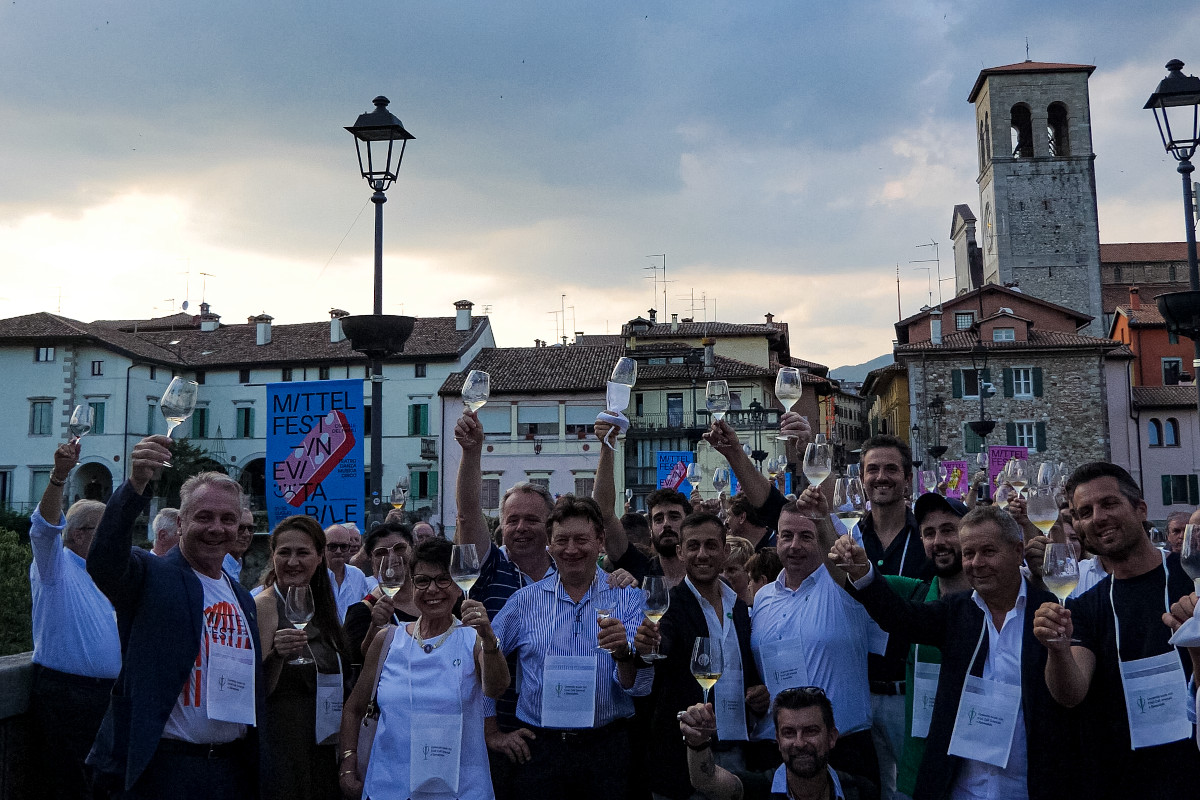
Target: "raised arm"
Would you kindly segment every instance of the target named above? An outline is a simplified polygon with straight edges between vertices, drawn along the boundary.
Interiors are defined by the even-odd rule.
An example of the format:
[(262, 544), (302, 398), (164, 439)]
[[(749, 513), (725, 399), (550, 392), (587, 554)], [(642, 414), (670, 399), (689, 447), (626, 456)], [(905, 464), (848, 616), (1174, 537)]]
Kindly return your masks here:
[[(828, 558), (836, 562), (849, 565), (844, 570), (850, 580), (845, 586), (846, 592), (862, 604), (868, 613), (883, 630), (889, 633), (899, 633), (916, 643), (942, 646), (947, 636), (949, 607), (944, 601), (918, 602), (898, 596), (888, 583), (870, 565), (865, 552), (848, 533), (837, 540)], [(864, 585), (860, 585), (869, 575), (871, 579)]]
[(743, 450), (737, 434), (729, 424), (722, 420), (713, 422), (711, 429), (702, 437), (710, 443), (717, 452), (725, 458), (737, 479), (740, 489), (751, 504), (756, 508), (762, 507), (770, 496), (771, 484), (767, 477), (757, 470), (753, 463)]
[(599, 458), (593, 488), (593, 498), (598, 504), (603, 516), (606, 553), (613, 562), (620, 560), (629, 547), (628, 538), (616, 512), (615, 463), (615, 454), (613, 449), (603, 444), (605, 437), (614, 426), (598, 419), (594, 427), (594, 432), (599, 441)]
[(58, 567), (63, 557), (62, 551), (63, 543), (58, 529), (63, 518), (62, 507), (63, 491), (67, 477), (77, 461), (79, 452), (79, 444), (67, 442), (57, 446), (54, 455), (54, 466), (49, 480), (38, 507), (38, 513), (33, 519), (30, 538), (34, 558), (37, 563), (39, 578), (44, 583), (56, 580)]
[(491, 543), (488, 529), (481, 507), (481, 485), (482, 481), (481, 460), (484, 437), (482, 425), (473, 411), (465, 410), (463, 415), (456, 424), (454, 434), (462, 452), (456, 480), (456, 498), (457, 508), (455, 538), (456, 544), (474, 544), (481, 560), (485, 557)]

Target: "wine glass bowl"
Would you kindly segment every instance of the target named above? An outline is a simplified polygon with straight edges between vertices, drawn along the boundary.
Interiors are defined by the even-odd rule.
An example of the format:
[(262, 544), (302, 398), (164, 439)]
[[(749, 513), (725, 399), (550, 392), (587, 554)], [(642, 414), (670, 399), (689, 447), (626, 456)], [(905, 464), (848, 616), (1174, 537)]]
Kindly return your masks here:
[(693, 648), (690, 665), (691, 671), (703, 690), (705, 704), (708, 704), (709, 692), (720, 678), (723, 671), (723, 656), (720, 639), (713, 637), (696, 637)]
[[(176, 427), (190, 417), (194, 411), (198, 395), (198, 382), (185, 380), (176, 375), (171, 381), (160, 400), (159, 409), (167, 424), (166, 437), (170, 438)], [(164, 463), (164, 467), (171, 467), (169, 461)]]
[(377, 573), (380, 589), (389, 597), (394, 597), (404, 585), (407, 574), (408, 566), (403, 556), (398, 553), (391, 552), (381, 557)]
[[(669, 608), (670, 594), (664, 578), (660, 576), (648, 576), (644, 579), (642, 588), (643, 600), (642, 608), (644, 617), (657, 625)], [(656, 645), (650, 654), (641, 655), (644, 661), (653, 661), (665, 658), (663, 654), (659, 653)]]
[(75, 406), (70, 419), (68, 429), (71, 438), (70, 442), (74, 443), (90, 432), (94, 424), (94, 410), (90, 404), (83, 404)]
[(609, 380), (614, 383), (632, 387), (636, 384), (637, 374), (637, 363), (635, 359), (628, 357), (621, 357), (614, 367)]
[[(1065, 605), (1066, 600), (1079, 584), (1079, 568), (1074, 548), (1070, 543), (1061, 543), (1051, 542), (1046, 545), (1043, 566), (1043, 584), (1058, 598), (1060, 605)], [(1067, 641), (1066, 637), (1055, 637), (1049, 641), (1059, 642)]]
[(706, 383), (706, 407), (716, 421), (722, 420), (730, 407), (730, 395), (728, 383), (724, 380), (713, 380)]
[(730, 484), (730, 471), (728, 467), (718, 467), (714, 469), (712, 479), (713, 487), (719, 494), (729, 488)]
[(453, 545), (451, 556), (450, 573), (452, 578), (466, 597), (480, 575), (480, 562), (475, 544)]
[(480, 370), (471, 370), (465, 378), (461, 392), (461, 396), (465, 407), (472, 412), (476, 412), (486, 404), (490, 395), (490, 374)]
[[(822, 437), (819, 433), (814, 440), (808, 444), (805, 451), (802, 468), (804, 475), (811, 485), (818, 487), (828, 478), (832, 470), (832, 449), (830, 445), (822, 441)], [(820, 518), (820, 513), (810, 511), (809, 516), (815, 518)]]
[[(800, 371), (792, 367), (783, 367), (778, 372), (775, 385), (775, 396), (784, 408), (785, 412), (790, 411), (803, 395), (803, 386)], [(780, 433), (776, 438), (781, 440), (794, 439), (793, 435)]]
[(703, 478), (703, 469), (701, 465), (695, 461), (687, 465), (686, 480), (691, 484), (693, 492), (699, 491), (699, 486)]
[[(315, 607), (313, 597), (309, 585), (288, 586), (285, 602), (285, 615), (288, 620), (296, 628), (303, 631), (315, 615)], [(313, 663), (314, 659), (302, 653), (286, 663), (294, 665), (303, 665)]]
[(1044, 486), (1031, 487), (1028, 492), (1026, 509), (1027, 517), (1043, 535), (1048, 535), (1059, 516), (1058, 504), (1054, 489), (1048, 485)]

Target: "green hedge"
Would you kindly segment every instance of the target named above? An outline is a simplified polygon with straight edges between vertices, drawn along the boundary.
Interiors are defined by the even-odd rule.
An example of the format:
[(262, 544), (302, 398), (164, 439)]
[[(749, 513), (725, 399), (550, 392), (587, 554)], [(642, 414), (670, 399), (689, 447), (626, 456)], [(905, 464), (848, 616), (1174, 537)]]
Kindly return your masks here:
[[(27, 533), (23, 538), (13, 530), (0, 528), (0, 656), (25, 652), (33, 650), (31, 616), (32, 612), (29, 576), (32, 552)], [(26, 531), (29, 525), (26, 517)]]

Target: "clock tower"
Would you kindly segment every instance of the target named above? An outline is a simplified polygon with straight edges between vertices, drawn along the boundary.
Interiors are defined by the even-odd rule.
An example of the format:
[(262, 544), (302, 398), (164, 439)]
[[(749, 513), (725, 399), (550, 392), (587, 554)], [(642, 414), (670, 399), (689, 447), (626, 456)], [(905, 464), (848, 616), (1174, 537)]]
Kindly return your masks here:
[(1096, 193), (1087, 81), (1095, 66), (1027, 61), (981, 70), (968, 99), (975, 106), (979, 170), (980, 212), (978, 231), (984, 282), (1014, 286), (1024, 292), (1095, 317), (1081, 333), (1104, 337), (1100, 284), (1100, 257)]

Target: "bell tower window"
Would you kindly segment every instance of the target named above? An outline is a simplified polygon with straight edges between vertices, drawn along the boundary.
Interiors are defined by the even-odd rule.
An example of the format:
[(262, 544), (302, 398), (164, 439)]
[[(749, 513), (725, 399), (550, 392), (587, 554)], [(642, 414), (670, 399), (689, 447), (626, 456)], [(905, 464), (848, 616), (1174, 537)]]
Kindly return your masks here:
[(1070, 156), (1069, 132), (1067, 108), (1062, 102), (1055, 102), (1048, 105), (1047, 128), (1047, 137), (1050, 156), (1061, 157)]
[(1033, 145), (1031, 111), (1027, 105), (1020, 103), (1011, 108), (1011, 132), (1012, 154), (1013, 158), (1033, 158)]

